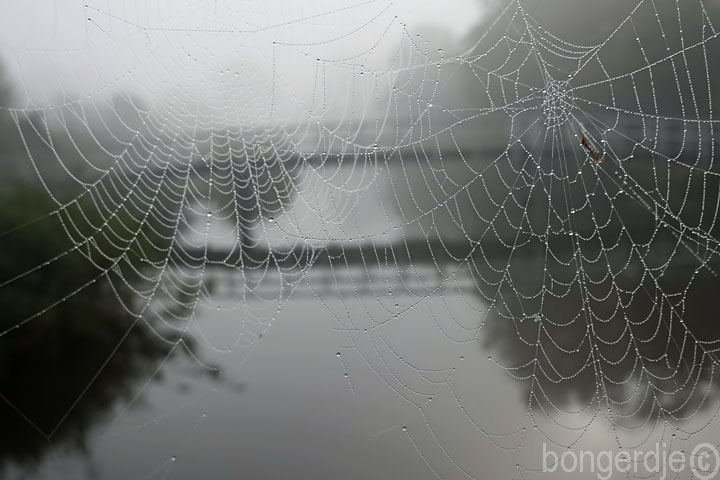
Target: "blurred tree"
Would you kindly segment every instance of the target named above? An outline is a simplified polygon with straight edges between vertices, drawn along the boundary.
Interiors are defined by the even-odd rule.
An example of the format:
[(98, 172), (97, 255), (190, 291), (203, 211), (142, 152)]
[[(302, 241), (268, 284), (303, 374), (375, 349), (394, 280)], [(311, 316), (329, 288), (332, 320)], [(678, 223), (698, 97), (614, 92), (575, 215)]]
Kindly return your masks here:
[[(52, 447), (61, 445), (82, 451), (86, 450), (85, 437), (92, 426), (111, 415), (115, 404), (134, 397), (140, 380), (146, 379), (169, 354), (180, 337), (177, 332), (147, 318), (140, 321), (127, 310), (138, 310), (135, 288), (146, 288), (147, 281), (142, 274), (152, 262), (162, 262), (168, 251), (168, 228), (146, 220), (128, 201), (112, 216), (103, 208), (101, 194), (87, 195), (59, 210), (44, 190), (30, 187), (30, 178), (4, 175), (4, 184), (0, 186), (0, 306), (0, 416), (3, 420), (3, 434), (0, 438), (0, 469), (12, 464), (31, 469)], [(25, 145), (32, 150), (40, 148), (37, 136), (28, 135), (23, 145), (18, 129), (28, 132), (35, 117), (13, 118), (8, 108), (0, 108), (0, 160), (6, 172), (16, 163), (28, 163)], [(88, 145), (95, 141), (82, 126), (72, 129), (73, 138)], [(11, 91), (8, 83), (0, 83), (0, 107), (8, 105)], [(69, 149), (63, 153), (70, 161), (78, 155)], [(181, 338), (189, 349), (195, 344), (190, 338)], [(171, 312), (182, 318), (182, 307)]]

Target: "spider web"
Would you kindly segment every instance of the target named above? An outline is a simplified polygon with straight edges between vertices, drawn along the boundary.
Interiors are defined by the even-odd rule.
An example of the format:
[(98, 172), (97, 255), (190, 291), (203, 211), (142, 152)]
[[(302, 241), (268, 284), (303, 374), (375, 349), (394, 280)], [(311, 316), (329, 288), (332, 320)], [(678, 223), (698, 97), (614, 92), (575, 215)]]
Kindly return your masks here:
[[(710, 319), (718, 277), (720, 171), (715, 161), (717, 73), (713, 64), (718, 42), (711, 2), (644, 0), (632, 5), (608, 4), (610, 26), (589, 30), (598, 12), (560, 32), (547, 11), (514, 1), (494, 9), (466, 49), (447, 48), (411, 31), (391, 2), (374, 1), (345, 5), (318, 1), (309, 6), (151, 2), (146, 6), (94, 2), (75, 6), (86, 30), (50, 49), (45, 37), (7, 48), (26, 86), (37, 55), (58, 73), (51, 86), (61, 97), (30, 95), (18, 105), (3, 106), (30, 168), (55, 206), (41, 221), (51, 221), (70, 244), (29, 267), (7, 274), (0, 288), (10, 288), (69, 258), (82, 258), (94, 272), (6, 326), (0, 336), (6, 342), (98, 282), (108, 285), (119, 305), (132, 319), (126, 332), (145, 327), (168, 346), (168, 352), (112, 421), (120, 419), (175, 351), (184, 350), (199, 368), (225, 376), (216, 365), (228, 359), (239, 368), (288, 303), (304, 294), (325, 307), (336, 321), (339, 359), (347, 385), (362, 405), (363, 391), (390, 391), (398, 404), (369, 414), (373, 439), (400, 432), (432, 478), (483, 478), (489, 470), (499, 477), (540, 474), (538, 441), (569, 449), (598, 444), (637, 449), (660, 442), (687, 446), (711, 435), (716, 416), (718, 332)], [(508, 399), (492, 396), (498, 370), (520, 383), (523, 415), (497, 415)], [(117, 353), (114, 348), (56, 422), (46, 427), (25, 418), (50, 441)], [(233, 335), (220, 342), (209, 337), (198, 320), (214, 311), (233, 319)], [(174, 457), (160, 459), (148, 478), (172, 477)], [(218, 38), (235, 55), (231, 67), (219, 60)], [(497, 455), (497, 465), (474, 461), (478, 450)], [(24, 406), (4, 399), (21, 413)]]

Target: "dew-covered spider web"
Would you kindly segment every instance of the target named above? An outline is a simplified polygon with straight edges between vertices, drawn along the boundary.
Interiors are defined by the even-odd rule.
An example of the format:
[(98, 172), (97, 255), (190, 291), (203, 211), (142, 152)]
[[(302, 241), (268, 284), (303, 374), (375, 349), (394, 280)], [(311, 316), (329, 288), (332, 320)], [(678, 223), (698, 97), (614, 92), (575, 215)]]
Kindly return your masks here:
[[(411, 27), (405, 7), (388, 0), (348, 2), (96, 1), (4, 7), (2, 55), (13, 92), (1, 95), (3, 191), (13, 192), (3, 200), (0, 296), (9, 307), (0, 336), (10, 370), (36, 356), (33, 337), (49, 332), (61, 341), (69, 332), (99, 346), (75, 383), (43, 391), (54, 410), (23, 395), (23, 374), (8, 375), (0, 392), (6, 413), (55, 453), (86, 424), (84, 404), (101, 411), (102, 438), (137, 437), (168, 422), (173, 432), (149, 460), (122, 478), (183, 478), (183, 457), (204, 441), (217, 386), (243, 382), (243, 363), (271, 345), (279, 317), (294, 325), (297, 343), (318, 341), (303, 331), (304, 317), (323, 314), (335, 341), (328, 355), (334, 377), (324, 380), (349, 392), (347, 409), (361, 412), (365, 436), (385, 450), (399, 449), (407, 478), (523, 478), (556, 475), (542, 472), (542, 443), (555, 449), (651, 449), (660, 442), (687, 453), (701, 441), (717, 445), (720, 329), (715, 319), (720, 281), (720, 168), (717, 161), (720, 2), (708, 0), (482, 2), (479, 24), (459, 37)], [(193, 372), (203, 387), (190, 401), (170, 399), (139, 422), (132, 414), (167, 370)], [(150, 359), (122, 375), (135, 348)], [(102, 392), (107, 379), (123, 377), (110, 399)], [(243, 411), (242, 394), (231, 409), (217, 407), (224, 416)]]

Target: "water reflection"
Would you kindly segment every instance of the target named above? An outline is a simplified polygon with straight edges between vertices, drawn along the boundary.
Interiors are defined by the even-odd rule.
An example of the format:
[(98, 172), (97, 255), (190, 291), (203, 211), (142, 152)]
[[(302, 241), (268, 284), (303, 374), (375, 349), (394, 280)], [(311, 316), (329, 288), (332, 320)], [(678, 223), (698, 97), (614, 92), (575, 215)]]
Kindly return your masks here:
[[(524, 392), (534, 407), (552, 417), (590, 406), (591, 416), (603, 405), (610, 407), (616, 425), (638, 426), (657, 416), (681, 421), (709, 403), (719, 392), (715, 354), (720, 331), (713, 318), (719, 282), (716, 249), (719, 227), (704, 206), (718, 202), (719, 184), (701, 171), (690, 171), (681, 164), (638, 155), (632, 161), (605, 163), (584, 160), (559, 162), (541, 147), (526, 144), (492, 157), (445, 158), (442, 181), (428, 182), (422, 179), (437, 178), (437, 169), (430, 165), (405, 170), (393, 179), (394, 191), (400, 191), (398, 209), (408, 221), (405, 230), (423, 249), (413, 251), (413, 263), (460, 265), (471, 273), (475, 292), (489, 308), (483, 329), (483, 345), (511, 375), (522, 380)], [(556, 133), (553, 145), (562, 144), (569, 156), (579, 148), (571, 133)], [(393, 247), (401, 253), (410, 241)], [(669, 188), (670, 183), (684, 188)]]
[[(511, 259), (508, 270), (522, 273), (493, 293), (494, 306), (485, 321), (484, 347), (514, 376), (522, 380), (523, 392), (535, 407), (551, 414), (559, 414), (564, 410), (574, 411), (587, 405), (607, 404), (615, 412), (617, 424), (642, 425), (650, 415), (680, 420), (692, 415), (719, 394), (720, 387), (713, 350), (720, 333), (714, 314), (720, 280), (707, 269), (697, 272), (692, 268), (677, 266), (667, 269), (657, 283), (638, 259), (630, 260), (611, 285), (610, 281), (593, 282), (591, 277), (600, 278), (609, 272), (585, 265), (578, 276), (578, 270), (553, 266), (547, 269), (543, 257)], [(635, 286), (622, 291), (616, 287), (621, 284)]]
[[(52, 205), (45, 194), (28, 188), (2, 192), (0, 203), (0, 232), (10, 232), (0, 236), (0, 270), (3, 281), (16, 279), (0, 288), (0, 301), (3, 306), (0, 328), (4, 333), (0, 338), (0, 415), (3, 419), (3, 434), (0, 439), (0, 469), (11, 465), (30, 469), (54, 449), (82, 452), (87, 450), (86, 438), (93, 427), (112, 417), (115, 407), (136, 397), (140, 386), (168, 356), (185, 350), (177, 347), (182, 334), (158, 323), (149, 323), (130, 314), (123, 306), (131, 304), (132, 294), (129, 286), (116, 282), (113, 287), (104, 277), (75, 292), (98, 274), (97, 266), (86, 252), (71, 249), (72, 245), (67, 237), (59, 234), (59, 216), (46, 217), (15, 231), (11, 229), (52, 210)], [(57, 260), (27, 274), (22, 274), (61, 253), (69, 252)], [(193, 350), (195, 344), (187, 337), (181, 343)], [(102, 247), (102, 238), (98, 238), (98, 248)]]

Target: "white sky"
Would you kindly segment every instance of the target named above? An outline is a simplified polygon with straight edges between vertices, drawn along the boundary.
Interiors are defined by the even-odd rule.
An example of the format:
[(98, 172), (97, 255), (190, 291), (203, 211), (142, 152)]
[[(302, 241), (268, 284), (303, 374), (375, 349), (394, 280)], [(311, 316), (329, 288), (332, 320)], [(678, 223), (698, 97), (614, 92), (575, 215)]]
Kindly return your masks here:
[[(359, 63), (388, 57), (399, 40), (403, 23), (410, 32), (443, 31), (442, 40), (451, 43), (461, 38), (480, 20), (482, 0), (379, 0), (364, 2), (356, 0), (153, 0), (45, 0), (41, 2), (0, 1), (0, 55), (10, 76), (20, 88), (21, 105), (29, 98), (40, 106), (57, 103), (63, 93), (71, 97), (91, 95), (117, 87), (152, 96), (180, 88), (202, 96), (204, 89), (212, 91), (218, 82), (227, 83), (227, 75), (220, 81), (217, 76), (224, 69), (241, 72), (232, 87), (238, 91), (258, 87), (237, 83), (251, 71), (254, 83), (269, 83), (274, 68), (285, 68), (285, 76), (306, 84), (312, 81), (315, 65), (303, 63), (303, 55), (313, 61), (318, 57), (344, 60), (381, 40), (370, 59), (363, 58)], [(321, 43), (355, 30), (359, 31), (339, 41), (331, 40), (324, 48), (302, 45), (286, 47), (282, 52), (285, 57), (272, 60), (272, 43)], [(259, 34), (205, 34), (212, 29), (234, 31), (262, 29)], [(158, 29), (145, 32), (137, 26)]]
[(460, 37), (467, 33), (481, 18), (480, 0), (393, 0), (399, 15), (410, 25), (416, 27), (431, 25), (447, 29), (455, 35)]

